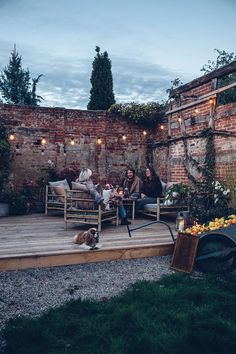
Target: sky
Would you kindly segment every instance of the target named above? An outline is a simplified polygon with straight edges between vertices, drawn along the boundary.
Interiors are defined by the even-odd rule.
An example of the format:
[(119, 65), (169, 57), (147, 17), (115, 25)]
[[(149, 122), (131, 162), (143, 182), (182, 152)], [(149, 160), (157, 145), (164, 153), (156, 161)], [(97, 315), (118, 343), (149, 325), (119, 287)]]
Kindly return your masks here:
[(17, 51), (22, 58), (22, 68), (29, 69), (32, 79), (43, 73), (37, 87), (37, 93), (45, 99), (40, 106), (86, 109), (90, 97), (92, 64), (96, 54), (95, 47), (99, 46), (102, 52), (107, 51), (112, 64), (113, 85), (116, 103), (132, 102), (143, 103), (154, 101), (160, 103), (167, 98), (166, 89), (170, 88), (172, 79), (180, 78), (184, 84), (203, 75), (200, 70), (209, 60), (216, 60), (215, 48), (236, 53), (236, 0), (199, 0), (195, 1), (181, 0), (69, 0), (0, 0), (0, 71), (7, 66), (15, 43)]

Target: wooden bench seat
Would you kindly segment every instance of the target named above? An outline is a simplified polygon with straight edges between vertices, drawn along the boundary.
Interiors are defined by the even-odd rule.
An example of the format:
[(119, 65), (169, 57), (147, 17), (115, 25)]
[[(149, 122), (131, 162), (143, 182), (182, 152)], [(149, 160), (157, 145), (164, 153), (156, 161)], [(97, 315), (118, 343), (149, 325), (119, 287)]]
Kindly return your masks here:
[(115, 221), (117, 227), (119, 222), (118, 209), (116, 206), (114, 209), (108, 210), (102, 210), (101, 205), (97, 205), (97, 204), (91, 195), (87, 192), (82, 191), (78, 190), (70, 190), (66, 191), (66, 195), (64, 209), (64, 213), (65, 229), (68, 223), (74, 223), (83, 224), (96, 225), (99, 231), (101, 231), (102, 223), (106, 221)]

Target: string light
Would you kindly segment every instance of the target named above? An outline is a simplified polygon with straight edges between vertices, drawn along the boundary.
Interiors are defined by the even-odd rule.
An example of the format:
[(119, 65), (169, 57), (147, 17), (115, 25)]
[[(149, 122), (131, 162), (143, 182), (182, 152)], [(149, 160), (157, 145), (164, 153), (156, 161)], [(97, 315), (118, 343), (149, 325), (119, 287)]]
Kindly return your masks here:
[(102, 139), (100, 138), (97, 139), (97, 144), (100, 145), (102, 144)]
[(182, 121), (182, 118), (180, 116), (178, 119), (179, 123), (183, 122)]
[(199, 113), (199, 109), (197, 108), (195, 108), (195, 113)]
[(122, 138), (124, 141), (127, 139), (126, 135), (123, 135)]
[(144, 137), (145, 136), (147, 136), (147, 131), (145, 129), (143, 132)]
[(41, 144), (44, 145), (48, 142), (46, 140), (44, 136), (41, 140)]
[(75, 144), (74, 137), (73, 139), (72, 137), (70, 143), (73, 147)]
[(209, 100), (209, 104), (213, 104), (214, 102), (214, 101), (211, 97)]
[(164, 126), (162, 124), (160, 127), (161, 130), (164, 130)]
[(15, 136), (12, 132), (9, 136), (9, 140), (12, 141), (16, 140), (15, 139)]

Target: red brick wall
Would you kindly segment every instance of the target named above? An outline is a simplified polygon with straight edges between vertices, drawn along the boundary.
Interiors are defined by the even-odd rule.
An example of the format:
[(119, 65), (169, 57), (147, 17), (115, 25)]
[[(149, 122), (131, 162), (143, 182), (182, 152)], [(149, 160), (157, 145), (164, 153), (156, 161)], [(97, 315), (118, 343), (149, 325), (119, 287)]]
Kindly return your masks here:
[[(236, 103), (226, 104), (228, 105), (215, 106), (207, 100), (204, 102), (168, 115), (169, 121), (169, 137), (166, 141), (165, 147), (168, 155), (166, 166), (166, 178), (170, 181), (177, 181), (188, 182), (188, 180), (184, 166), (184, 146), (183, 141), (184, 137), (187, 144), (189, 153), (200, 162), (204, 160), (205, 154), (205, 139), (196, 136), (205, 128), (209, 127), (211, 120), (214, 119), (214, 127), (215, 133), (214, 137), (216, 156), (216, 171), (218, 178), (228, 183), (229, 179), (234, 179), (236, 184)], [(212, 91), (214, 86), (209, 82), (183, 93), (183, 97), (190, 96), (201, 96)], [(171, 108), (172, 109), (195, 101), (192, 97), (181, 102), (175, 101)], [(160, 149), (158, 146), (154, 149), (154, 155), (158, 156)], [(196, 170), (190, 167), (190, 172), (197, 176)], [(168, 131), (168, 125), (165, 123), (165, 130)], [(197, 107), (199, 112), (194, 112)], [(158, 135), (156, 140), (159, 141)]]
[[(93, 172), (94, 180), (102, 182), (108, 181), (114, 183), (118, 181), (125, 169), (129, 166), (133, 167), (137, 172), (146, 166), (147, 150), (146, 139), (143, 134), (143, 130), (137, 126), (132, 124), (128, 124), (125, 119), (116, 116), (110, 115), (104, 111), (92, 111), (72, 110), (60, 108), (46, 108), (42, 107), (32, 108), (1, 104), (0, 107), (0, 119), (5, 125), (9, 132), (15, 132), (16, 139), (12, 144), (13, 157), (12, 164), (12, 175), (14, 183), (20, 185), (24, 179), (36, 180), (48, 169), (48, 160), (51, 160), (55, 165), (58, 172), (69, 166), (76, 165), (79, 169), (82, 167), (89, 167)], [(47, 142), (43, 155), (40, 143), (43, 136)], [(65, 157), (63, 152), (64, 142), (66, 146), (67, 153)], [(74, 138), (75, 143), (74, 147), (70, 145), (71, 138)], [(100, 146), (97, 143), (97, 138), (101, 138), (102, 142)], [(123, 133), (127, 138), (125, 142), (122, 138)]]

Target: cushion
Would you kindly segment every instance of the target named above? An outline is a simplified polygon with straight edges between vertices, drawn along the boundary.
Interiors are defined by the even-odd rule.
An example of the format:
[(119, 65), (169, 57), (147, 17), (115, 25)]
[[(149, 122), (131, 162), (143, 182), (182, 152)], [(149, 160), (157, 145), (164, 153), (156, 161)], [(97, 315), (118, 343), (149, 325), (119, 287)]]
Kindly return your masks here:
[(108, 189), (110, 190), (103, 190), (103, 195), (104, 201), (103, 201), (106, 205), (107, 203), (105, 210), (110, 210), (110, 206), (108, 202), (109, 202), (112, 191), (112, 189)]
[(63, 180), (50, 182), (49, 181), (49, 185), (51, 189), (52, 193), (56, 194), (55, 193), (53, 189), (53, 187), (58, 186), (62, 186), (60, 185), (64, 186), (64, 189), (69, 190), (70, 190), (69, 184), (68, 183), (66, 179)]
[(76, 190), (87, 191), (87, 187), (83, 184), (78, 182), (73, 182), (72, 180), (71, 184), (72, 182), (72, 190)]
[(64, 185), (57, 185), (53, 187), (52, 186), (53, 191), (57, 197), (58, 201), (62, 203), (64, 203), (65, 199), (65, 189)]
[(144, 206), (144, 210), (147, 211), (156, 212), (157, 210), (157, 204), (151, 203), (149, 204), (145, 204)]
[(167, 184), (161, 180), (162, 188), (162, 196), (165, 196), (167, 187)]

